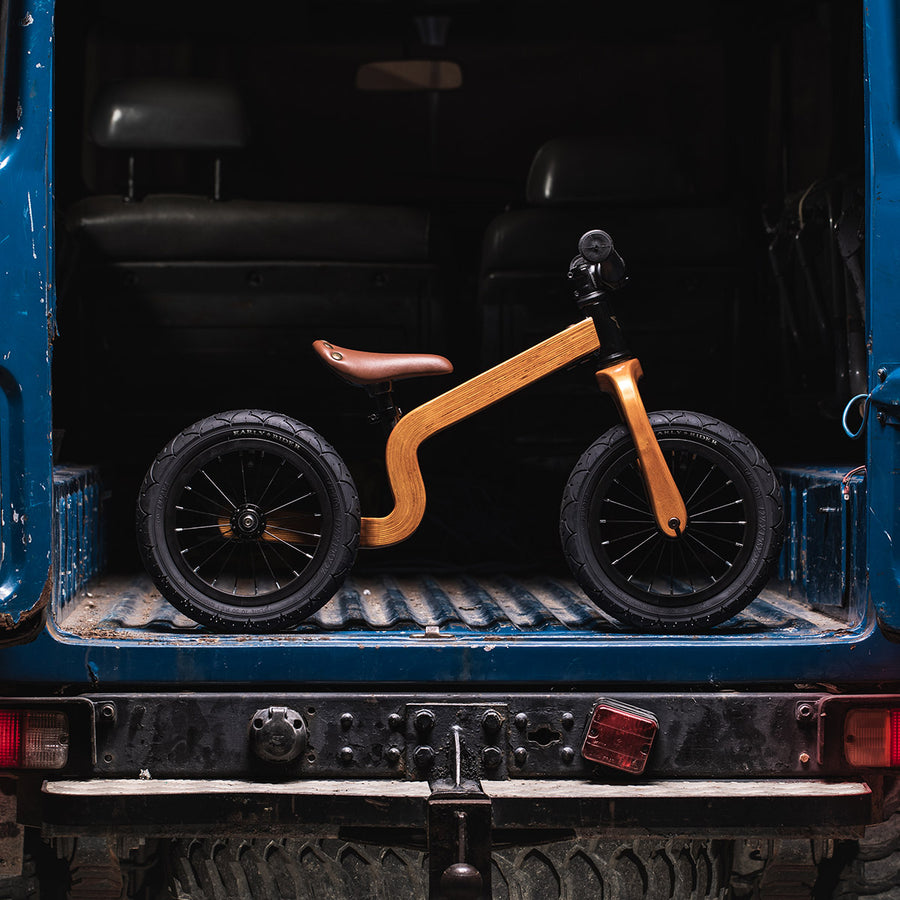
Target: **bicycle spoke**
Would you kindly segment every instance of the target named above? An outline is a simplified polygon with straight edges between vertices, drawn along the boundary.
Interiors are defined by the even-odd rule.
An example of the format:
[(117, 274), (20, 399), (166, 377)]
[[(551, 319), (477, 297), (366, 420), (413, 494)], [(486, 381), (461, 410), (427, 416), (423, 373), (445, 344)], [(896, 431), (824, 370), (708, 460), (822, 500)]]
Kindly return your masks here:
[(655, 535), (656, 531), (655, 527), (648, 529), (641, 529), (619, 537), (610, 538), (601, 542), (601, 546), (607, 546), (611, 544), (627, 540), (632, 540), (638, 536), (650, 533)]
[(691, 529), (694, 535), (700, 535), (709, 540), (714, 540), (735, 547), (740, 548), (745, 545), (741, 542), (733, 540), (695, 526)]
[[(641, 513), (645, 511), (643, 510), (615, 500), (611, 498), (605, 498), (604, 501), (606, 503), (615, 505), (629, 510), (633, 512)], [(648, 518), (649, 521), (649, 515)]]
[(617, 559), (612, 561), (612, 566), (617, 566), (630, 555), (638, 550), (649, 542), (660, 539), (659, 533), (653, 533), (630, 550), (628, 551)]
[(697, 562), (711, 584), (715, 584), (718, 579), (710, 573), (708, 569), (699, 555), (687, 542), (682, 540), (678, 543), (684, 553), (685, 550), (691, 553)]
[(264, 534), (268, 536), (273, 540), (277, 541), (285, 546), (290, 548), (302, 554), (311, 560), (314, 556), (301, 548), (295, 545), (285, 541), (280, 538), (272, 532), (266, 529)]
[(195, 496), (199, 497), (209, 503), (220, 508), (228, 511), (228, 507), (224, 506), (218, 501), (207, 496), (194, 488), (189, 484), (185, 486), (185, 490), (190, 492)]
[(219, 552), (233, 543), (224, 537), (223, 536), (222, 543), (200, 563), (192, 569), (195, 574), (199, 573), (199, 570), (212, 560)]
[(686, 538), (694, 541), (710, 554), (724, 563), (730, 568), (733, 564), (733, 563), (723, 556), (715, 551), (698, 538), (689, 530), (684, 533)]
[(703, 478), (691, 494), (689, 498), (685, 499), (685, 505), (688, 506), (692, 503), (697, 494), (715, 470), (714, 466), (710, 465), (706, 473)]
[(259, 552), (269, 572), (276, 589), (280, 590), (281, 585), (268, 558), (264, 544), (266, 542), (258, 541), (254, 545)]
[(203, 468), (200, 472), (218, 492), (230, 506), (231, 510), (236, 510), (237, 506), (233, 503), (219, 486), (215, 482)]
[(220, 514), (218, 513), (207, 510), (200, 510), (178, 505), (175, 506), (176, 511), (198, 515), (209, 516), (214, 516), (220, 519)]
[(726, 509), (738, 505), (743, 504), (743, 500), (739, 497), (738, 499), (704, 511), (692, 514), (693, 518), (724, 509)]
[(279, 532), (285, 532), (313, 538), (317, 539), (321, 539), (322, 535), (320, 534), (293, 529), (274, 523), (269, 523), (269, 527), (273, 528)]
[(306, 494), (282, 504), (275, 508), (267, 511), (264, 516), (268, 517), (272, 515), (272, 514), (301, 501), (309, 498), (314, 495), (313, 492), (307, 492)]
[(300, 573), (278, 552), (278, 548), (271, 543), (272, 542), (260, 542), (261, 545), (265, 543), (267, 550), (273, 554), (276, 559), (282, 566), (290, 571), (295, 578), (299, 577)]
[(684, 570), (687, 576), (690, 586), (690, 592), (695, 593), (695, 586), (692, 572), (685, 555), (685, 547), (683, 541), (678, 541), (677, 548), (680, 554), (682, 561)]
[(647, 497), (637, 494), (644, 487), (637, 455), (624, 458), (620, 468), (610, 474), (598, 503), (594, 528), (599, 530), (595, 538), (598, 556), (623, 588), (663, 605), (687, 603), (685, 598), (721, 589), (720, 584), (746, 552), (746, 531), (751, 524), (745, 499), (714, 454), (661, 443), (664, 458), (688, 509), (688, 525), (678, 538), (665, 537), (657, 528)]
[(647, 499), (645, 493), (639, 493), (627, 486), (621, 478), (613, 482), (613, 487), (618, 487), (632, 496), (639, 502), (645, 505), (647, 504)]
[(221, 530), (222, 526), (218, 523), (214, 523), (216, 524), (182, 527), (177, 527), (173, 530), (177, 533), (210, 529), (217, 529)]

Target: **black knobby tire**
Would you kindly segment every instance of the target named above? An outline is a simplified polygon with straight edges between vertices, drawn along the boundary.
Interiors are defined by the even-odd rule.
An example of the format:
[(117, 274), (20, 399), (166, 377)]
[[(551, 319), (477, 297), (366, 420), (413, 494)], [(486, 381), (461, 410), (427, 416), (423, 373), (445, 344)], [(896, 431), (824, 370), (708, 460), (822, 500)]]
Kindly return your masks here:
[[(333, 839), (229, 839), (174, 840), (171, 857), (177, 897), (195, 900), (230, 897), (252, 900), (423, 900), (428, 894), (428, 857), (422, 850)], [(539, 845), (495, 848), (492, 859), (492, 896), (498, 900), (600, 900), (723, 900), (727, 897), (732, 845), (722, 841), (636, 839), (628, 841), (580, 839)]]
[(219, 631), (270, 632), (288, 629), (316, 611), (338, 590), (354, 561), (359, 540), (360, 520), (358, 494), (346, 466), (331, 446), (311, 428), (285, 416), (255, 409), (225, 412), (203, 420), (181, 432), (157, 455), (143, 482), (137, 502), (138, 545), (147, 570), (164, 597), (193, 620)]
[(664, 411), (650, 414), (650, 421), (689, 512), (686, 526), (679, 537), (668, 537), (657, 527), (647, 498), (633, 442), (627, 429), (621, 425), (604, 434), (584, 453), (569, 478), (562, 502), (560, 530), (564, 554), (578, 583), (600, 608), (624, 623), (654, 630), (680, 632), (697, 631), (732, 618), (755, 598), (767, 580), (780, 551), (783, 534), (783, 503), (779, 484), (768, 462), (747, 438), (729, 425), (704, 415), (682, 411)]
[(832, 896), (836, 900), (895, 900), (900, 897), (900, 811), (885, 822), (868, 828), (863, 838), (844, 849), (850, 849), (849, 858), (840, 874)]

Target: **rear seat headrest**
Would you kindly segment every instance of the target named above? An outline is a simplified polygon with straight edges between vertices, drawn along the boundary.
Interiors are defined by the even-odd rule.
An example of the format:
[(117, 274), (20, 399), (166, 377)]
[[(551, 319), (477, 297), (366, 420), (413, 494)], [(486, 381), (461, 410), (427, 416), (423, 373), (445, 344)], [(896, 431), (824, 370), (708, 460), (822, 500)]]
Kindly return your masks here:
[(681, 202), (691, 199), (693, 191), (683, 165), (671, 148), (656, 141), (605, 137), (562, 137), (551, 140), (540, 147), (533, 160), (526, 185), (526, 199), (529, 204), (547, 206), (636, 203), (651, 202), (655, 204)]
[(155, 78), (130, 80), (110, 84), (100, 91), (93, 106), (89, 131), (94, 142), (103, 147), (126, 150), (186, 149), (209, 150), (239, 149), (246, 146), (249, 135), (248, 124), (241, 98), (236, 89), (228, 83), (209, 80)]

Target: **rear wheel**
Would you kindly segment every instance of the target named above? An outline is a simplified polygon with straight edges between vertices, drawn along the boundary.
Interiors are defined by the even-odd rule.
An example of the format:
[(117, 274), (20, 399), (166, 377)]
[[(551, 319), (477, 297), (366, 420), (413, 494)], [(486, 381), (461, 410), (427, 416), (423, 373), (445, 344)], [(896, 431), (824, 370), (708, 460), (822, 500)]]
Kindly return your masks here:
[(650, 422), (688, 511), (688, 522), (679, 537), (669, 537), (657, 526), (647, 497), (637, 455), (629, 431), (622, 425), (602, 436), (584, 453), (567, 483), (561, 511), (561, 535), (565, 556), (579, 584), (596, 604), (622, 622), (658, 630), (693, 631), (727, 620), (751, 602), (765, 583), (781, 547), (784, 510), (778, 483), (766, 460), (748, 439), (723, 422), (694, 413), (670, 411), (650, 414)]
[(139, 493), (137, 517), (139, 547), (146, 566), (162, 594), (189, 617), (216, 630), (264, 632), (287, 629), (316, 611), (338, 590), (354, 560), (359, 538), (359, 502), (353, 481), (337, 453), (312, 429), (283, 415), (242, 409), (210, 417), (185, 430), (163, 449), (151, 466)]
[[(241, 839), (177, 841), (172, 846), (172, 868), (179, 897), (200, 900), (229, 896), (268, 900), (421, 900), (428, 895), (428, 855), (421, 850), (332, 839), (294, 840)], [(492, 896), (498, 900), (725, 900), (727, 893), (732, 848), (729, 842), (643, 839), (624, 841), (587, 839), (494, 849), (492, 867)]]

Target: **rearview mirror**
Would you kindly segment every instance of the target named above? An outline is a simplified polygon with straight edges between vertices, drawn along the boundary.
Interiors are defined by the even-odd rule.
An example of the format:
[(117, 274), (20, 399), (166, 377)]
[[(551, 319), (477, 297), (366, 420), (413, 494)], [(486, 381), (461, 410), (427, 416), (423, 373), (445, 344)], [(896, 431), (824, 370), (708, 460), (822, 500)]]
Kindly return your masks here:
[(361, 90), (370, 91), (438, 91), (458, 89), (462, 84), (462, 74), (458, 63), (442, 60), (397, 60), (393, 61), (381, 61), (364, 64), (357, 70), (356, 87)]

